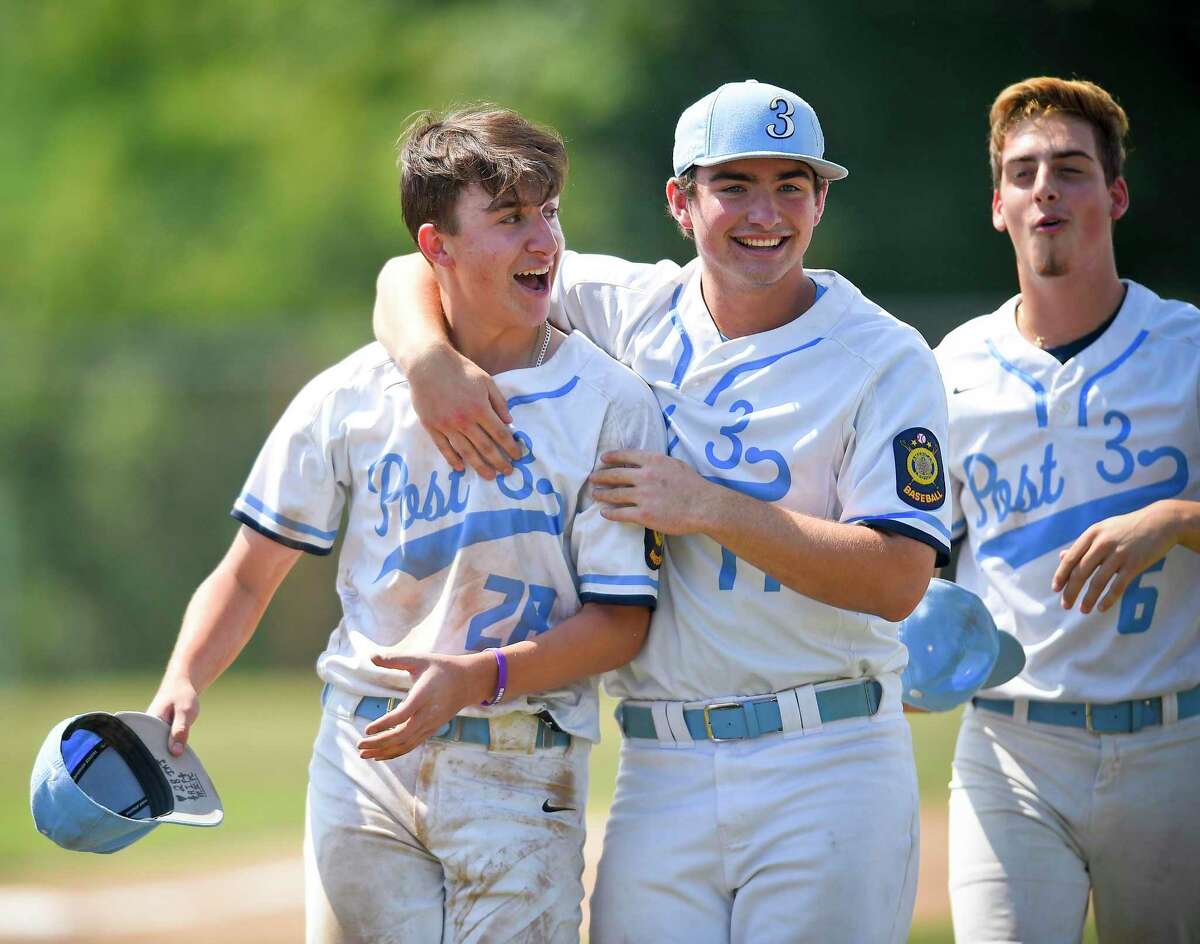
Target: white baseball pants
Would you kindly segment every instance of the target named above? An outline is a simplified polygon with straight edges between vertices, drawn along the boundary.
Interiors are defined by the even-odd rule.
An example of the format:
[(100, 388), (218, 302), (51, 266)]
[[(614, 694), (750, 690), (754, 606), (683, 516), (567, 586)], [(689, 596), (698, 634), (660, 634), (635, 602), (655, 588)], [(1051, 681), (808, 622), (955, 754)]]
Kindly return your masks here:
[(1012, 942), (1056, 944), (1081, 940), (1090, 889), (1101, 942), (1196, 942), (1200, 936), (1200, 716), (1127, 734), (1098, 735), (1074, 728), (1019, 721), (988, 710), (967, 707), (957, 744), (950, 804), (950, 888), (955, 935), (959, 943)]
[(406, 756), (385, 762), (360, 759), (355, 746), (368, 722), (350, 715), (346, 699), (333, 698), (325, 707), (310, 766), (305, 845), (307, 941), (311, 944), (399, 944), (529, 942), (533, 944), (572, 944), (578, 940), (581, 912), (588, 742), (576, 738), (570, 747), (537, 748), (529, 753), (490, 751), (483, 745), (431, 741)]
[(766, 735), (752, 740), (667, 746), (655, 740), (626, 739), (622, 745), (615, 799), (608, 824), (591, 911), (591, 944), (772, 944), (790, 942), (898, 944), (907, 939), (915, 900), (919, 854), (918, 795), (910, 732), (895, 702), (873, 717), (832, 722), (815, 731)]

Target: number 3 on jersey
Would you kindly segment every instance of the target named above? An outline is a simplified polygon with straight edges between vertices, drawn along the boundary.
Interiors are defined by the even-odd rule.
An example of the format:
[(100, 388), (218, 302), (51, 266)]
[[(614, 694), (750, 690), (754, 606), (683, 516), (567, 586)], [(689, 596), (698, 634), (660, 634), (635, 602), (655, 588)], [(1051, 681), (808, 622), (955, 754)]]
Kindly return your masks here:
[[(493, 574), (488, 576), (483, 589), (503, 595), (503, 599), (495, 606), (479, 613), (469, 622), (465, 648), (469, 651), (479, 651), (521, 641), (532, 635), (537, 635), (548, 630), (551, 612), (557, 595), (553, 588), (534, 584), (528, 585), (528, 596), (524, 582)], [(507, 641), (485, 634), (485, 630), (513, 615), (520, 604), (525, 597), (525, 605), (518, 622)]]

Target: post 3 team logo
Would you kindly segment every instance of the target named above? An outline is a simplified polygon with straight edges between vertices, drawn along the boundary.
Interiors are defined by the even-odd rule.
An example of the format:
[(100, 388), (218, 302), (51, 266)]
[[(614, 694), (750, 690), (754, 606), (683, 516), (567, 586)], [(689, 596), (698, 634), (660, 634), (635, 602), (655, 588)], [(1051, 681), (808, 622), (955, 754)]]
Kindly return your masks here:
[(940, 445), (931, 430), (915, 427), (903, 431), (893, 439), (893, 448), (896, 468), (897, 492), (899, 498), (910, 506), (921, 509), (937, 509), (944, 504), (946, 492)]

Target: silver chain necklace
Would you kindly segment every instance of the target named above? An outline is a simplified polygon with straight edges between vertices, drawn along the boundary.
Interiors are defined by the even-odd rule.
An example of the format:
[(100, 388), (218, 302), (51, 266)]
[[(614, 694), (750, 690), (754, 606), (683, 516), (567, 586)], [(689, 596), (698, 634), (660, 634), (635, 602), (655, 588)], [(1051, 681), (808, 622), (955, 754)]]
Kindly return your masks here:
[(551, 337), (551, 329), (548, 322), (544, 322), (543, 327), (544, 334), (540, 349), (533, 366), (535, 369), (541, 366), (547, 353)]

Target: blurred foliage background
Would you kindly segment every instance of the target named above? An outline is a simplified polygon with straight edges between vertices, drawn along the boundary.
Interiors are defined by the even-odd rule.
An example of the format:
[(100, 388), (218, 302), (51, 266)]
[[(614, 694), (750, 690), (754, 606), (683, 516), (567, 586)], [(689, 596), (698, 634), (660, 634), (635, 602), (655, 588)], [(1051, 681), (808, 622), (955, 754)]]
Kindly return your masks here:
[[(724, 81), (753, 77), (795, 89), (816, 106), (831, 156), (853, 170), (834, 190), (807, 262), (838, 269), (935, 343), (950, 325), (996, 305), (1015, 290), (1011, 250), (989, 225), (985, 110), (1003, 84), (1041, 72), (1092, 78), (1112, 90), (1131, 113), (1131, 213), (1117, 228), (1121, 272), (1169, 295), (1199, 300), (1200, 280), (1187, 222), (1200, 204), (1200, 181), (1190, 163), (1200, 136), (1200, 13), (1191, 2), (844, 2), (837, 4), (640, 0), (509, 2), (306, 2), (302, 0), (0, 0), (0, 635), (0, 681), (29, 681), (162, 665), (190, 592), (223, 552), (236, 527), (225, 514), (272, 423), (304, 380), (368, 340), (375, 273), (387, 257), (411, 248), (399, 216), (392, 143), (415, 109), (490, 98), (562, 129), (574, 160), (562, 214), (572, 246), (643, 259), (690, 256), (662, 208), (674, 123), (682, 108)], [(244, 658), (249, 666), (310, 664), (337, 616), (332, 559), (306, 559), (281, 594)]]

